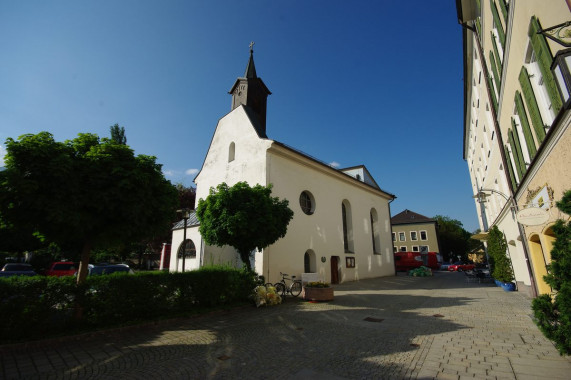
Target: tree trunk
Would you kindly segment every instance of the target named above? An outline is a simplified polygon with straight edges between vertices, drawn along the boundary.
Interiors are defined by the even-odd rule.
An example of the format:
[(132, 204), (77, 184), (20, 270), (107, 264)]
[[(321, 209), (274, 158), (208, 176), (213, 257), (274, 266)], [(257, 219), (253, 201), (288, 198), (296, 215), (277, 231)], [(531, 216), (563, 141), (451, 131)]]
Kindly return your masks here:
[(88, 272), (88, 267), (90, 255), (90, 250), (91, 252), (92, 245), (90, 241), (86, 241), (83, 246), (81, 254), (80, 264), (77, 277), (77, 283), (80, 284), (84, 282), (87, 276)]

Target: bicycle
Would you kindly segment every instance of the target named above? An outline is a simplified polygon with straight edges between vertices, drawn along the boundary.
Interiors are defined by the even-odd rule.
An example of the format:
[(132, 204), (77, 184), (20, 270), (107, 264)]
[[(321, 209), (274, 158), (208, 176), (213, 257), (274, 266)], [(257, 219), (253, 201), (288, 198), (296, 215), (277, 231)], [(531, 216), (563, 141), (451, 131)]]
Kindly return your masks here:
[[(290, 275), (280, 272), (281, 277), (282, 275), (282, 280), (274, 285), (277, 294), (281, 294), (284, 299), (288, 292), (295, 297), (299, 296), (302, 290), (302, 284), (300, 280), (295, 280), (296, 276), (291, 276), (291, 278), (287, 278)], [(291, 284), (287, 287), (286, 280), (292, 281)]]

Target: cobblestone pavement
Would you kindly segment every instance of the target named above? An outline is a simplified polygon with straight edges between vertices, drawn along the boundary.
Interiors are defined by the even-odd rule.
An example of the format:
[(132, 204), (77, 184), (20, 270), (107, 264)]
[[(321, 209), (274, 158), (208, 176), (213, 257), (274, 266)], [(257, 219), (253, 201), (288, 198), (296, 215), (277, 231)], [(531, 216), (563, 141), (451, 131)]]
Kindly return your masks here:
[(433, 278), (408, 277), (401, 273), (395, 277), (364, 280), (335, 286), (335, 301), (327, 303), (310, 303), (290, 298), (280, 306), (260, 309), (246, 307), (195, 318), (171, 320), (158, 323), (25, 344), (0, 346), (0, 377), (8, 379), (22, 378), (61, 379), (89, 378), (106, 379), (146, 379), (151, 378), (180, 379), (427, 379), (431, 378), (444, 379), (569, 379), (571, 375), (571, 358), (559, 356), (552, 343), (545, 339), (531, 320), (530, 300), (516, 292), (508, 292), (489, 284), (466, 283), (463, 274), (437, 272)]

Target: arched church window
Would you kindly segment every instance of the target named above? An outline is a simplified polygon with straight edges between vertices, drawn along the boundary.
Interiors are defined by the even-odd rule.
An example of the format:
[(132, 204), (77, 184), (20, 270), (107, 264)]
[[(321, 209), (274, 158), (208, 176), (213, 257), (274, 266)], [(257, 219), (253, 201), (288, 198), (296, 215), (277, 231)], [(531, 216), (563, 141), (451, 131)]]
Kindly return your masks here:
[(235, 158), (235, 143), (233, 142), (231, 142), (229, 147), (228, 162), (232, 162)]
[(345, 253), (354, 253), (353, 234), (352, 221), (351, 212), (351, 208), (350, 204), (346, 199), (342, 203), (342, 213), (343, 233), (344, 249)]
[(180, 244), (178, 251), (178, 258), (182, 258), (184, 253), (185, 258), (196, 258), (196, 250), (195, 245), (191, 239), (186, 239), (185, 241)]
[(373, 251), (374, 254), (379, 254), (381, 253), (380, 246), (380, 234), (378, 222), (378, 216), (377, 212), (373, 207), (370, 212), (371, 230), (372, 241)]
[(305, 252), (304, 257), (304, 273), (315, 273), (316, 271), (316, 257), (314, 252), (310, 249)]

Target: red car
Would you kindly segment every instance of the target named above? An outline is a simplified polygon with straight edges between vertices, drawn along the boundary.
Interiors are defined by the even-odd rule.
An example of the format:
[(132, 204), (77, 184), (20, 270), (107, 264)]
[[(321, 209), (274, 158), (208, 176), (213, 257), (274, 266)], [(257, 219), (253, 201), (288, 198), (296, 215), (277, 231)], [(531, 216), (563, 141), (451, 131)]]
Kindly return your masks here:
[(475, 266), (474, 264), (467, 264), (460, 262), (456, 262), (456, 263), (449, 265), (448, 270), (451, 271), (460, 271), (458, 272), (472, 270), (476, 267)]
[(54, 262), (49, 269), (44, 273), (48, 276), (54, 276), (58, 277), (65, 276), (72, 276), (78, 271), (79, 267), (79, 263), (69, 262)]

